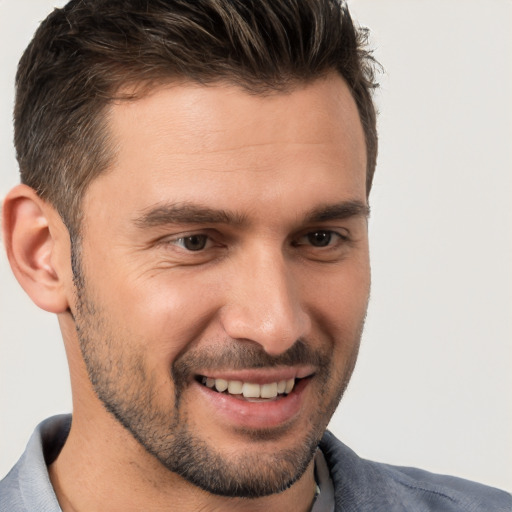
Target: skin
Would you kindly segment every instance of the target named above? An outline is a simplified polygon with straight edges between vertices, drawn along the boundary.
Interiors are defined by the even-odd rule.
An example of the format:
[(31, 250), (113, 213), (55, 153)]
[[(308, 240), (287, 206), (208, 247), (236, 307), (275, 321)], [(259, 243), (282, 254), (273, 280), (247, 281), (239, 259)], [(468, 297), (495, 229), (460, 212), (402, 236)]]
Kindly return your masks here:
[[(77, 294), (71, 268), (69, 235), (56, 212), (25, 186), (16, 187), (5, 200), (4, 229), (9, 258), (17, 277), (38, 305), (58, 314), (69, 361), (74, 406), (72, 430), (62, 452), (49, 471), (63, 510), (119, 510), (309, 510), (314, 491), (313, 463), (303, 445), (317, 444), (349, 379), (355, 363), (368, 300), (370, 281), (365, 180), (366, 162), (364, 136), (355, 104), (343, 80), (335, 74), (286, 92), (257, 97), (231, 85), (202, 86), (186, 84), (158, 88), (140, 100), (113, 105), (108, 116), (117, 154), (114, 165), (90, 185), (83, 200), (82, 238), (79, 250), (81, 285)], [(203, 490), (162, 464), (174, 453), (177, 432), (186, 432), (188, 442), (201, 443), (202, 452), (216, 457), (235, 475), (274, 482), (282, 472), (288, 490), (252, 499), (225, 497)], [(299, 393), (272, 404), (237, 404), (235, 399), (221, 399), (196, 381), (197, 374), (266, 383), (287, 375), (306, 376)], [(291, 356), (299, 343), (306, 347), (306, 361)], [(187, 249), (191, 242), (207, 242), (198, 252)], [(128, 429), (119, 420), (134, 408)], [(141, 444), (134, 435), (133, 429), (148, 437)], [(296, 459), (304, 466), (298, 473)]]

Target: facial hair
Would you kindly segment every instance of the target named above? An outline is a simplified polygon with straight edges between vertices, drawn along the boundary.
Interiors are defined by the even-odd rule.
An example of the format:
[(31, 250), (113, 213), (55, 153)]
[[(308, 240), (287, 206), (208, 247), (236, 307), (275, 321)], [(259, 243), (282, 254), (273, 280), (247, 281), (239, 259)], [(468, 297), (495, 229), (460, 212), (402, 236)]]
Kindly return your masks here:
[[(301, 338), (284, 353), (277, 356), (268, 355), (259, 344), (226, 339), (215, 350), (197, 347), (183, 352), (172, 362), (168, 377), (168, 393), (162, 401), (162, 387), (155, 374), (148, 369), (142, 343), (126, 343), (102, 312), (101, 306), (89, 296), (77, 254), (72, 258), (76, 293), (75, 324), (82, 354), (93, 389), (104, 406), (147, 451), (169, 470), (209, 493), (237, 498), (257, 498), (281, 492), (288, 488), (302, 476), (310, 464), (322, 435), (343, 394), (355, 365), (362, 325), (356, 341), (350, 341), (355, 347), (341, 369), (333, 366), (332, 352), (335, 339), (321, 350), (310, 348), (317, 345)], [(315, 384), (318, 396), (317, 407), (310, 412), (308, 431), (300, 434), (292, 447), (271, 452), (259, 451), (225, 455), (202, 437), (187, 416), (186, 408), (182, 406), (187, 390), (195, 376), (194, 369), (201, 368), (207, 370), (265, 368), (311, 364), (315, 369)], [(286, 427), (269, 429), (240, 429), (239, 433), (255, 444), (277, 439), (286, 434)]]

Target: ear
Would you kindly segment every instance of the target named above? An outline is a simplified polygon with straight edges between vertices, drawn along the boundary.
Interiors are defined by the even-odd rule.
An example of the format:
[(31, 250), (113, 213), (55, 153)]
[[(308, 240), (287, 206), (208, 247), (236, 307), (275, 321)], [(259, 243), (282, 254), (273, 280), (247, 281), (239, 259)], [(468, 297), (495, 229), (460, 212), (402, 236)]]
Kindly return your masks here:
[(33, 189), (25, 185), (20, 185), (11, 190), (4, 200), (3, 209), (3, 233), (8, 259), (14, 274), (20, 284), (36, 305), (47, 311), (55, 313), (61, 313), (67, 310), (69, 305), (65, 292), (66, 288), (64, 280), (68, 278), (68, 273), (62, 264), (63, 258), (57, 253), (66, 251), (66, 242), (69, 247), (69, 235), (60, 217), (53, 207), (39, 197)]

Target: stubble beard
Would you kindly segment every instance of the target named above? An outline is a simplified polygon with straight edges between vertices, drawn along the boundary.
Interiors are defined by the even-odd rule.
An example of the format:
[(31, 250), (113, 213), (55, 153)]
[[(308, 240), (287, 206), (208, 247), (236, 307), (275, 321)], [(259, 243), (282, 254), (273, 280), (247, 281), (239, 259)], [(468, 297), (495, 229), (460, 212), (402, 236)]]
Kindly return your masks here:
[[(276, 357), (270, 356), (254, 343), (248, 347), (230, 339), (222, 353), (208, 353), (197, 349), (193, 352), (186, 352), (173, 362), (169, 375), (169, 393), (164, 406), (157, 401), (155, 394), (157, 387), (156, 376), (147, 371), (143, 353), (129, 353), (122, 339), (115, 340), (114, 330), (95, 303), (87, 296), (84, 277), (75, 254), (73, 269), (77, 300), (74, 318), (82, 354), (93, 389), (106, 409), (140, 444), (149, 453), (159, 460), (167, 469), (209, 493), (236, 498), (258, 498), (281, 492), (293, 485), (304, 473), (311, 462), (323, 433), (345, 390), (355, 365), (362, 325), (351, 356), (342, 369), (335, 371), (331, 363), (332, 346), (323, 352), (311, 349), (305, 341), (299, 340), (285, 353)], [(190, 384), (194, 368), (209, 368), (222, 367), (228, 361), (231, 369), (256, 368), (301, 364), (314, 364), (317, 368), (318, 409), (312, 411), (309, 420), (310, 429), (290, 448), (266, 453), (262, 450), (227, 456), (220, 453), (191, 428), (185, 409), (181, 406), (184, 394)], [(276, 429), (242, 431), (248, 442), (253, 442), (257, 447), (266, 441), (275, 440), (286, 433)]]

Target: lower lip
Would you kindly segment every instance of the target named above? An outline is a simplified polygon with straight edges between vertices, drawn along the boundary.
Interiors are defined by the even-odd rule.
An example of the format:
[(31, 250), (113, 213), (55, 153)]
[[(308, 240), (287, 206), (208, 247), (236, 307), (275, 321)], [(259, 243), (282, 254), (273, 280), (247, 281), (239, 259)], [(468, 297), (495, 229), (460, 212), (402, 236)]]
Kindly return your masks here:
[(266, 429), (279, 427), (294, 420), (299, 414), (302, 408), (304, 391), (310, 383), (310, 378), (298, 380), (291, 393), (278, 399), (259, 402), (251, 402), (223, 393), (216, 392), (196, 382), (194, 386), (198, 387), (202, 396), (206, 401), (209, 413), (232, 426), (251, 429)]

